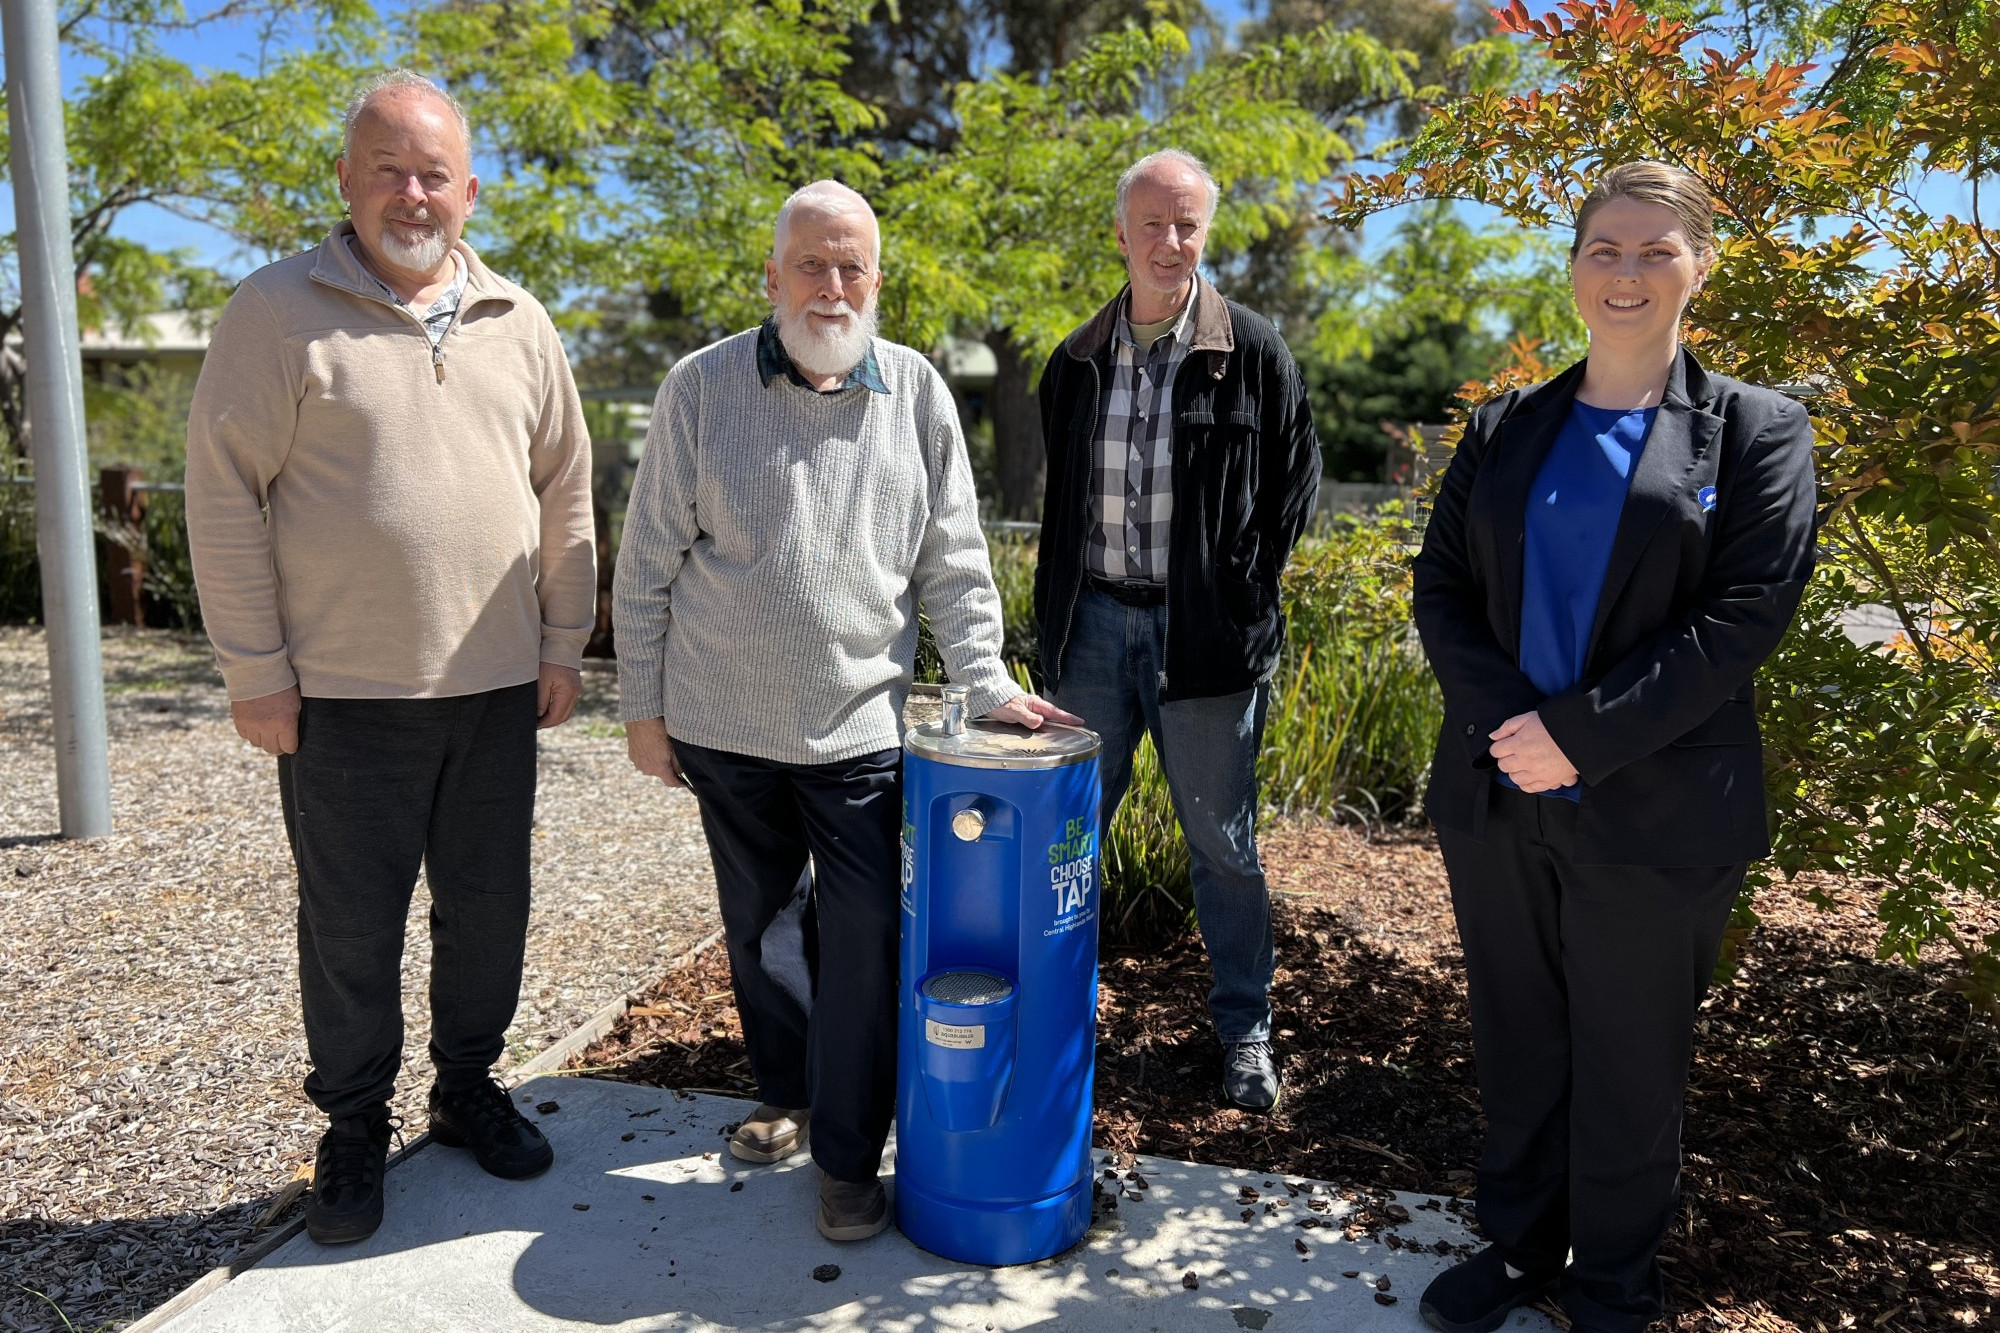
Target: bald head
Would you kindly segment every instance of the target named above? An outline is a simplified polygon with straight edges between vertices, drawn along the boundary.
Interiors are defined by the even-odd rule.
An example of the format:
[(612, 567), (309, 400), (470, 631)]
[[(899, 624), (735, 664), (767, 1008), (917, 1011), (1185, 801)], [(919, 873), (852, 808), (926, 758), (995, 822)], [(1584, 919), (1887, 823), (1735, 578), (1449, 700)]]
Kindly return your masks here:
[(865, 233), (869, 239), (871, 264), (879, 266), (880, 254), (879, 228), (872, 208), (861, 194), (836, 181), (819, 179), (793, 193), (781, 207), (774, 226), (773, 257), (782, 261), (795, 222), (863, 222)]

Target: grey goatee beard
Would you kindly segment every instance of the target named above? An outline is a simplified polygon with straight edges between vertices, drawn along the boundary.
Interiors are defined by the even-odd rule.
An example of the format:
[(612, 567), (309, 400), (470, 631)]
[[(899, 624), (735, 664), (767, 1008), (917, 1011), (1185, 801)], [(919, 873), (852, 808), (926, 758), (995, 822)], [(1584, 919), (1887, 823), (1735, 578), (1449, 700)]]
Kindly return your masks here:
[(441, 228), (434, 227), (420, 239), (414, 241), (407, 239), (403, 233), (385, 221), (379, 239), (382, 249), (393, 262), (413, 272), (429, 273), (441, 266), (450, 249), (450, 243)]
[[(837, 311), (850, 317), (844, 327), (829, 332), (816, 325), (810, 318), (811, 306), (778, 311), (776, 317), (780, 341), (796, 367), (803, 373), (818, 378), (828, 378), (847, 374), (864, 361), (878, 326), (878, 312), (872, 298), (864, 309), (857, 311), (847, 302), (841, 303)], [(836, 313), (832, 308), (820, 307), (822, 313)]]

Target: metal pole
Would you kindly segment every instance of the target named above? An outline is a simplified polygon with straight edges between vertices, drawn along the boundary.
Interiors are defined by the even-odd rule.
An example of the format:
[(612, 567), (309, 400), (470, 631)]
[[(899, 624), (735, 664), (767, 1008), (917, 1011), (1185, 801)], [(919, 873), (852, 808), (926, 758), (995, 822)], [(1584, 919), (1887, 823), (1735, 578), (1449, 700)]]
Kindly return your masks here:
[(37, 531), (56, 747), (61, 834), (71, 838), (102, 836), (112, 831), (93, 531), (86, 467), (83, 400), (55, 0), (3, 0), (5, 59), (9, 98), (11, 158), (23, 298), (26, 406), (35, 467)]

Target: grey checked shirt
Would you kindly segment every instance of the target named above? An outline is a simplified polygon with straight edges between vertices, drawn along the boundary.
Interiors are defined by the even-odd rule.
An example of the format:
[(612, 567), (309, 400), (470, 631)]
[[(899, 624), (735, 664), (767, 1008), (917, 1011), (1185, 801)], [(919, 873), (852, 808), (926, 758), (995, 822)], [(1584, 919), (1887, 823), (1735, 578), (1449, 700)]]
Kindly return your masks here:
[[(392, 303), (410, 311), (420, 322), (434, 350), (440, 346), (442, 338), (451, 326), (461, 305), (468, 279), (468, 268), (463, 259), (453, 251), (454, 277), (449, 287), (426, 310), (419, 310), (405, 301), (362, 263), (362, 269)], [(350, 249), (360, 259), (359, 244), (350, 237), (347, 242)]]
[(1172, 513), (1171, 474), (1172, 384), (1188, 349), (1192, 313), (1196, 298), (1188, 301), (1176, 323), (1142, 355), (1130, 327), (1129, 303), (1118, 319), (1113, 338), (1114, 358), (1101, 409), (1091, 502), (1092, 527), (1087, 556), (1088, 572), (1107, 579), (1163, 583), (1167, 577), (1168, 537)]

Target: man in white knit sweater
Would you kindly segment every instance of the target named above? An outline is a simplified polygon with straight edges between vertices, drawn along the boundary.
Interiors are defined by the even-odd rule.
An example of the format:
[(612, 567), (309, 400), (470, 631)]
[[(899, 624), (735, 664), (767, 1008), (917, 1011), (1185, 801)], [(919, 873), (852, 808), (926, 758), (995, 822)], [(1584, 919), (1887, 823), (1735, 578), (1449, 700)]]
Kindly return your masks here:
[(1015, 686), (1000, 659), (1001, 619), (954, 402), (937, 370), (918, 352), (874, 337), (880, 233), (864, 198), (825, 180), (800, 189), (780, 210), (766, 273), (772, 318), (677, 362), (661, 386), (623, 531), (613, 601), (630, 758), (641, 771), (695, 792), (711, 848), (740, 1016), (762, 1104), (729, 1143), (738, 1159), (773, 1163), (809, 1145), (822, 1173), (817, 1227), (831, 1240), (862, 1240), (888, 1224), (878, 1173), (894, 1105), (902, 711), (912, 676), (921, 601), (949, 676), (970, 688), (969, 711), (1029, 726), (1079, 720)]

